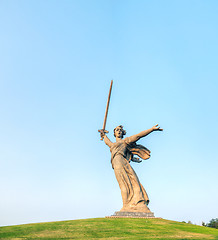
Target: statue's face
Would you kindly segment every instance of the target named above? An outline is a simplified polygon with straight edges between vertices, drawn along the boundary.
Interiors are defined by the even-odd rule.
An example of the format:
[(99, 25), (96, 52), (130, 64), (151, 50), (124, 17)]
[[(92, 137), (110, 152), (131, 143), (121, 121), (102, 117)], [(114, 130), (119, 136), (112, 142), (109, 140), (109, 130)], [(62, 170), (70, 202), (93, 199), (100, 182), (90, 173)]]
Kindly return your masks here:
[(115, 137), (119, 138), (123, 138), (123, 131), (121, 127), (117, 127), (115, 130), (114, 135), (115, 133)]

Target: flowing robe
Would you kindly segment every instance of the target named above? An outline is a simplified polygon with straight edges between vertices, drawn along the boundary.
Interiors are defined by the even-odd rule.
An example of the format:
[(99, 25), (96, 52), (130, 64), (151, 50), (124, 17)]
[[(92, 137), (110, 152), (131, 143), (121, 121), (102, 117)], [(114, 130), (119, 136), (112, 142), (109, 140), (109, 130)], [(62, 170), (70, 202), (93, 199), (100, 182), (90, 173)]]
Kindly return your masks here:
[(148, 159), (150, 156), (150, 151), (141, 145), (137, 145), (132, 141), (131, 137), (128, 137), (111, 144), (110, 148), (111, 154), (111, 161), (115, 174), (117, 180), (120, 188), (123, 201), (123, 207), (120, 211), (146, 212), (151, 212), (147, 206), (149, 202), (148, 196), (144, 188), (140, 182), (135, 172), (129, 162), (133, 159), (133, 154), (137, 154), (139, 156), (144, 159)]

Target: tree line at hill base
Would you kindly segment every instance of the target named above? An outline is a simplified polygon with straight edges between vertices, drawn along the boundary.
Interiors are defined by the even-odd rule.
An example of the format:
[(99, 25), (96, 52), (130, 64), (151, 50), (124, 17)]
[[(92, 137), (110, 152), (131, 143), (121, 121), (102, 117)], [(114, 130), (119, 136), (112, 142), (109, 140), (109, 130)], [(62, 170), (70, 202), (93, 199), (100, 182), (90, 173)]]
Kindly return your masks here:
[[(218, 218), (214, 219), (211, 219), (209, 223), (206, 224), (205, 222), (202, 222), (202, 226), (214, 228), (218, 229)], [(190, 221), (187, 222), (189, 224), (194, 224)], [(184, 223), (187, 223), (185, 221), (181, 221)]]
[(218, 229), (218, 218), (214, 219), (211, 219), (209, 223), (205, 224), (206, 223), (202, 222), (202, 226), (204, 226)]

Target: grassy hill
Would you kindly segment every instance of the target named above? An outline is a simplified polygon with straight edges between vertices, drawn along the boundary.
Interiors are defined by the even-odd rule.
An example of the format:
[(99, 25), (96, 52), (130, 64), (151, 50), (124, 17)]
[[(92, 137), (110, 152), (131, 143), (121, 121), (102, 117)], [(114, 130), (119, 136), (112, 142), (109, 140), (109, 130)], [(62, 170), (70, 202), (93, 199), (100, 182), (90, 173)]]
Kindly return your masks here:
[(16, 240), (23, 239), (81, 239), (112, 239), (116, 240), (121, 239), (125, 240), (128, 239), (183, 239), (218, 239), (218, 230), (210, 228), (198, 226), (190, 224), (160, 219), (141, 219), (121, 218), (117, 219), (111, 218), (97, 218), (93, 219), (77, 220), (43, 223), (19, 225), (15, 226), (0, 227), (0, 239), (12, 239)]

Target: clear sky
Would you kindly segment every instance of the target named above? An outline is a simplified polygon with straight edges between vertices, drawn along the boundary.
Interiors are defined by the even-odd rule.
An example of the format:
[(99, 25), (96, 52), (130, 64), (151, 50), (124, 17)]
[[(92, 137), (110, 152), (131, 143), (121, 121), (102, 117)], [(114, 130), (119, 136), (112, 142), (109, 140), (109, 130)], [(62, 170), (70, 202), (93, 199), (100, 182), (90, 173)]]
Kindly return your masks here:
[(158, 123), (164, 128), (164, 132), (155, 132), (138, 142), (151, 150), (151, 158), (139, 164), (131, 163), (150, 198), (150, 208), (157, 217), (180, 221), (190, 221), (200, 224), (218, 216), (218, 110), (218, 1), (186, 0), (172, 1), (129, 1), (49, 0), (18, 1), (2, 0), (0, 4), (0, 198), (0, 226), (5, 225), (109, 216), (122, 207), (120, 190), (111, 166), (109, 149), (100, 139), (98, 131), (102, 127), (110, 81), (114, 80), (107, 125), (109, 139), (114, 141), (113, 128), (121, 123), (127, 131), (128, 136), (149, 128)]

